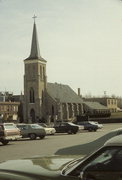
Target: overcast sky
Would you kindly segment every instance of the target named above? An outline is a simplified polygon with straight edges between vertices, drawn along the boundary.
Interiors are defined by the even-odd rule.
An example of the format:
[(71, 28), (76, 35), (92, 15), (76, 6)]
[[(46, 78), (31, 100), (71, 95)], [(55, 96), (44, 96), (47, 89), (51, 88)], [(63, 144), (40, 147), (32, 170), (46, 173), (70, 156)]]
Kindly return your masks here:
[(103, 96), (105, 91), (108, 96), (114, 94), (117, 96), (122, 96), (122, 0), (1, 0), (0, 3), (0, 91), (11, 91), (15, 94), (19, 94), (23, 91), (24, 59), (28, 57), (30, 53), (32, 35), (33, 23), (32, 15), (36, 14), (38, 18), (36, 20), (37, 29), (41, 56), (47, 60), (47, 72), (48, 82), (56, 83), (67, 84), (76, 92), (78, 87), (81, 89), (81, 93), (84, 97), (87, 93), (96, 96)]

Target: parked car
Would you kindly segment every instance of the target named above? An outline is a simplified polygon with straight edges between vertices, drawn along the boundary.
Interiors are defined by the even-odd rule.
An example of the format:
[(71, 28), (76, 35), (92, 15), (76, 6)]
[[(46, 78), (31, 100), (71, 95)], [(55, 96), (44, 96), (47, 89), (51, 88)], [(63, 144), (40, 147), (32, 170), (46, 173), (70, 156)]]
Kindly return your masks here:
[(17, 126), (20, 130), (22, 137), (23, 138), (28, 138), (28, 136), (31, 140), (35, 140), (38, 136), (41, 140), (42, 139), (45, 137), (46, 133), (44, 128), (37, 124), (17, 124)]
[(75, 123), (67, 122), (63, 122), (58, 125), (54, 126), (55, 130), (56, 128), (56, 133), (62, 133), (75, 134), (79, 131), (79, 126), (74, 124)]
[(82, 122), (77, 122), (78, 125), (80, 125), (84, 126), (84, 130), (93, 131), (97, 131), (99, 128), (97, 124), (92, 121), (80, 121)]
[(121, 180), (122, 174), (122, 135), (113, 138), (106, 142), (105, 145), (91, 155), (84, 158), (82, 157), (77, 159), (71, 160), (72, 158), (68, 156), (62, 157), (57, 156), (47, 157), (35, 157), (17, 160), (11, 160), (4, 162), (0, 163), (0, 179), (3, 180), (36, 180), (48, 180), (46, 179), (55, 180), (108, 180)]
[(98, 129), (102, 129), (103, 128), (103, 124), (101, 124), (96, 121), (89, 121), (98, 126)]
[(14, 140), (20, 139), (21, 137), (20, 131), (16, 126), (14, 123), (1, 123), (0, 126), (0, 142), (4, 145), (5, 145), (9, 143), (9, 141)]
[(43, 127), (45, 129), (46, 133), (46, 135), (54, 135), (56, 131), (55, 128), (51, 127), (48, 127), (47, 124), (43, 123), (39, 123), (39, 125)]

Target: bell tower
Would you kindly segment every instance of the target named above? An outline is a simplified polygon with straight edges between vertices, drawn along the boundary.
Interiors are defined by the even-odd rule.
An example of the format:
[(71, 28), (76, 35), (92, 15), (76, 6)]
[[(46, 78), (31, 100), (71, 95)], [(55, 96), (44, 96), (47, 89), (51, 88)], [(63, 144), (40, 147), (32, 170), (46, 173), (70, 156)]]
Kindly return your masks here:
[(36, 16), (34, 15), (33, 33), (32, 36), (31, 49), (30, 56), (24, 60), (24, 121), (28, 123), (34, 123), (36, 122), (43, 117), (43, 104), (44, 92), (46, 88), (47, 83), (46, 70), (46, 60), (41, 57), (40, 52), (37, 34), (37, 32), (35, 20)]

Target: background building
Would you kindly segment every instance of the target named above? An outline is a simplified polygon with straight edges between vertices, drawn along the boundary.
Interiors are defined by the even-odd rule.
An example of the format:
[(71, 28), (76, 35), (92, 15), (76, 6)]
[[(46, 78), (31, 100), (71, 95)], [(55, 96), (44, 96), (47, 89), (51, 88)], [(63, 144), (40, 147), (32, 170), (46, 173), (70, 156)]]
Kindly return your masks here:
[(3, 122), (15, 122), (15, 124), (18, 120), (18, 112), (20, 104), (20, 101), (14, 102), (16, 101), (11, 100), (13, 99), (13, 93), (6, 91), (8, 92), (0, 92), (0, 121)]
[(113, 98), (107, 97), (98, 98), (92, 97), (94, 98), (84, 98), (84, 101), (97, 102), (98, 102), (103, 105), (107, 107), (110, 111), (111, 112), (117, 112), (118, 110), (118, 105), (117, 98)]

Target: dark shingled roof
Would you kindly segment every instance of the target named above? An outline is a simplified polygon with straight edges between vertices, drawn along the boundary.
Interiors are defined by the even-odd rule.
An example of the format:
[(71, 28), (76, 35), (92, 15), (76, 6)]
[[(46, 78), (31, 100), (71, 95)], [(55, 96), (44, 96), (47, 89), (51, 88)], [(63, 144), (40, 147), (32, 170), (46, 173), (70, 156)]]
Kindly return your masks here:
[(58, 99), (61, 101), (59, 102), (66, 103), (81, 103), (83, 102), (81, 98), (67, 85), (60, 84), (56, 83), (47, 83), (47, 91), (50, 96), (54, 99), (56, 100)]
[(91, 109), (95, 109), (100, 110), (98, 109), (107, 110), (109, 109), (105, 106), (100, 104), (101, 103), (95, 102), (83, 102), (83, 104), (84, 104), (90, 108)]

